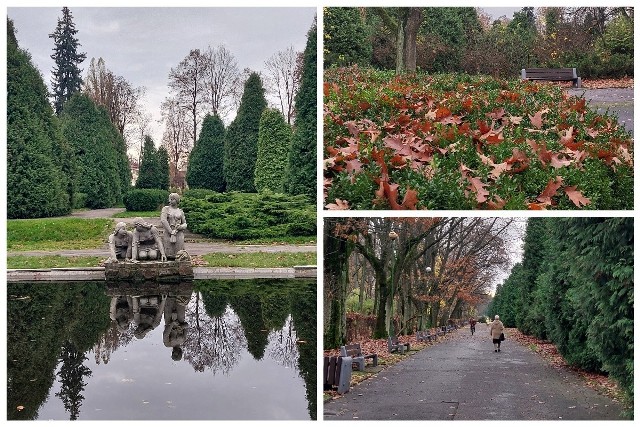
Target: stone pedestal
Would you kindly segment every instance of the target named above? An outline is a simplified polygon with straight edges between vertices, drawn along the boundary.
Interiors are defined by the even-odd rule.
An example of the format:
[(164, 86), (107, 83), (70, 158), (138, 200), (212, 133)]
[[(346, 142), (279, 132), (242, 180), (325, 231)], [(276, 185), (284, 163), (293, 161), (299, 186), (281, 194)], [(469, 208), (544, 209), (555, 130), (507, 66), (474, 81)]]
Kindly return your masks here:
[(149, 261), (136, 263), (130, 262), (109, 263), (105, 265), (105, 277), (108, 282), (117, 282), (140, 283), (146, 282), (167, 283), (178, 283), (193, 279), (193, 270), (190, 261), (168, 261), (164, 262), (156, 261)]

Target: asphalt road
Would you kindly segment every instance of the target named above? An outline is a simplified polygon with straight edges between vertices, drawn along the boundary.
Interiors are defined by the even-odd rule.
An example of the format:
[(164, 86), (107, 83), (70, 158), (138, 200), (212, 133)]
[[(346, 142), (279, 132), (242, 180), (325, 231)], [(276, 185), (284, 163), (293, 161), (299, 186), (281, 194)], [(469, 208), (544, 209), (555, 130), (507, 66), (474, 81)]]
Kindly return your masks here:
[(455, 338), (426, 348), (355, 386), (345, 396), (324, 403), (324, 420), (577, 420), (606, 420), (620, 419), (621, 405), (585, 386), (584, 381), (570, 371), (552, 367), (533, 351), (507, 338), (500, 353), (495, 353), (485, 324), (477, 326), (476, 334), (472, 337), (467, 329), (457, 331)]
[(633, 88), (619, 88), (597, 89), (573, 89), (568, 89), (569, 94), (579, 96), (583, 96), (588, 100), (590, 108), (597, 111), (598, 113), (603, 114), (607, 111), (615, 113), (618, 118), (618, 122), (622, 125), (633, 135), (634, 129), (633, 110), (634, 112), (633, 101)]

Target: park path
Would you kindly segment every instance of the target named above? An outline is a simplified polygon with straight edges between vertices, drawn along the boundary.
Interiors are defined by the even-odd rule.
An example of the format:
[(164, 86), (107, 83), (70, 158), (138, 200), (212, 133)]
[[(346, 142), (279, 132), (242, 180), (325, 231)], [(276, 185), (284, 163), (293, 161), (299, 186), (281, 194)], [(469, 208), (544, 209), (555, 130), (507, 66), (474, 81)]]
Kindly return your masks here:
[(572, 88), (567, 90), (570, 95), (583, 96), (587, 99), (589, 107), (601, 114), (608, 110), (616, 114), (618, 118), (618, 122), (626, 128), (633, 137), (634, 127), (633, 113), (634, 109), (633, 101), (634, 95), (634, 91), (632, 87), (630, 88), (614, 88), (598, 89)]
[(324, 420), (331, 420), (594, 420), (620, 419), (622, 408), (619, 403), (588, 388), (577, 374), (564, 369), (552, 367), (537, 354), (507, 337), (499, 354), (494, 352), (487, 325), (479, 324), (475, 335), (471, 336), (468, 329), (457, 330), (453, 338), (424, 349), (355, 386), (345, 396), (324, 403)]
[[(235, 244), (222, 241), (212, 241), (190, 232), (185, 233), (185, 248), (190, 255), (202, 255), (212, 253), (226, 253), (230, 254), (264, 252), (270, 253), (285, 252), (316, 252), (317, 248), (315, 245), (273, 244), (261, 245)], [(26, 256), (38, 256), (57, 255), (69, 257), (74, 256), (91, 256), (108, 257), (110, 252), (106, 242), (101, 248), (72, 250), (63, 249), (52, 251), (8, 251), (7, 256), (21, 255)], [(92, 210), (75, 211), (69, 216), (80, 218), (105, 218), (112, 219), (117, 222), (133, 223), (134, 218), (120, 218), (112, 216), (125, 211), (124, 207)], [(161, 222), (159, 218), (145, 218), (145, 220), (159, 227)]]

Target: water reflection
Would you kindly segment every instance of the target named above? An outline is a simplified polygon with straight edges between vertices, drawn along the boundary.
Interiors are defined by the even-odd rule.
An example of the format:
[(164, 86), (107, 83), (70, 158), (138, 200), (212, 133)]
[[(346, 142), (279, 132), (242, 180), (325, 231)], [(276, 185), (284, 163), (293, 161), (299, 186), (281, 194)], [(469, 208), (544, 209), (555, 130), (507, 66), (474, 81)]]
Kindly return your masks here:
[[(315, 419), (316, 409), (316, 311), (315, 282), (300, 281), (253, 280), (249, 281), (197, 281), (192, 284), (140, 286), (133, 288), (126, 285), (108, 286), (94, 282), (60, 284), (28, 283), (10, 284), (8, 290), (8, 419)], [(170, 397), (161, 393), (162, 386), (170, 390)]]

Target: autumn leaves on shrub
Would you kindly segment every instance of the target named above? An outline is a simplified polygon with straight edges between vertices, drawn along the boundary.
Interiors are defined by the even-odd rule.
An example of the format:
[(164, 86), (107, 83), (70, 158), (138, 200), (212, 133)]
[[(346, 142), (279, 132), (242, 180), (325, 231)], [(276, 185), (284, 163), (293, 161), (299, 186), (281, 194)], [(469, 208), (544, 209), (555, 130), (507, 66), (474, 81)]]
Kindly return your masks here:
[(414, 75), (396, 76), (391, 73), (353, 68), (325, 70), (324, 95), (324, 175), (325, 208), (333, 209), (631, 209), (633, 205), (632, 137), (612, 115), (600, 115), (591, 110), (584, 98), (570, 97), (557, 85), (458, 75)]

